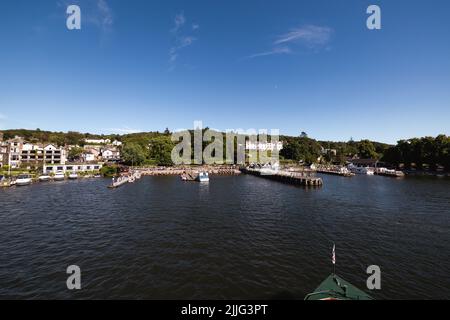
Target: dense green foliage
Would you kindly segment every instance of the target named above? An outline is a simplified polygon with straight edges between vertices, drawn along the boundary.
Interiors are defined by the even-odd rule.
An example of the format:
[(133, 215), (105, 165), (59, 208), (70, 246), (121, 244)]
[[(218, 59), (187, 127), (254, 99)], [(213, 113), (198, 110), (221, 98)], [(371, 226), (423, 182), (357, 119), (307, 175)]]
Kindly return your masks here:
[(407, 168), (415, 167), (419, 169), (426, 167), (433, 169), (437, 168), (437, 166), (444, 166), (446, 170), (450, 170), (450, 137), (444, 135), (440, 135), (435, 138), (431, 137), (415, 138), (407, 140), (400, 140), (397, 145), (388, 149), (384, 155), (383, 160), (397, 166), (403, 165)]
[(137, 143), (128, 143), (123, 147), (122, 152), (122, 158), (125, 164), (130, 165), (134, 165), (138, 166), (143, 164), (147, 158), (147, 156), (146, 149), (139, 144)]
[(304, 162), (309, 164), (317, 162), (317, 161), (321, 154), (321, 146), (316, 140), (308, 138), (306, 135), (302, 135), (302, 136), (298, 138), (292, 137), (283, 137), (284, 144), (283, 148), (279, 154), (286, 159)]
[(150, 150), (149, 157), (154, 160), (157, 165), (164, 166), (169, 166), (174, 165), (171, 158), (171, 154), (172, 150), (175, 145), (171, 140), (170, 136), (166, 135), (156, 137), (151, 140), (149, 144)]
[(55, 144), (59, 146), (70, 145), (84, 145), (83, 139), (101, 139), (120, 140), (120, 136), (115, 134), (109, 135), (95, 135), (87, 133), (82, 133), (70, 131), (66, 133), (62, 132), (43, 131), (39, 129), (34, 130), (20, 129), (14, 129), (10, 130), (3, 130), (5, 140), (13, 138), (17, 136), (23, 137), (27, 141), (34, 143), (38, 142), (43, 143), (50, 143)]
[(100, 173), (105, 177), (111, 177), (115, 176), (118, 172), (118, 167), (115, 165), (112, 165), (108, 166), (104, 166), (100, 169)]
[(84, 148), (77, 147), (73, 147), (68, 153), (68, 159), (72, 161), (79, 160), (84, 150), (82, 149)]

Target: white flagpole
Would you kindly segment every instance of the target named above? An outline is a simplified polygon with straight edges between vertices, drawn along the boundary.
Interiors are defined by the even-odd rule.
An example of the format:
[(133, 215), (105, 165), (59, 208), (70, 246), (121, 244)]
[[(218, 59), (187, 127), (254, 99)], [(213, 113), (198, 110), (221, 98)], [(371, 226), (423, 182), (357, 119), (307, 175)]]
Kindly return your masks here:
[(333, 242), (332, 256), (333, 270), (333, 275), (335, 275), (336, 258), (335, 249), (335, 243)]

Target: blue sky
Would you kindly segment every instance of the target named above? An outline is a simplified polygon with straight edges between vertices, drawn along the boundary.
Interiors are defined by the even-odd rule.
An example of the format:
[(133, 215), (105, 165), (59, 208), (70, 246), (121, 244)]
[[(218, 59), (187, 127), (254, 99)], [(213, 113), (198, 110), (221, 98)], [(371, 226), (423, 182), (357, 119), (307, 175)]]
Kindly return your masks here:
[[(402, 138), (450, 133), (450, 2), (445, 0), (420, 1), (310, 0), (281, 1), (231, 0), (154, 1), (138, 0), (49, 0), (31, 1), (18, 0), (1, 2), (0, 19), (0, 129), (21, 128), (103, 133), (192, 128), (194, 120), (202, 120), (205, 125), (218, 129), (280, 129), (282, 134), (297, 135), (304, 131), (314, 138), (327, 140), (370, 139), (392, 143)], [(82, 13), (82, 30), (69, 31), (66, 27), (66, 9), (69, 4), (80, 5)], [(366, 9), (371, 4), (380, 5), (382, 12), (382, 30), (369, 31), (366, 26)]]

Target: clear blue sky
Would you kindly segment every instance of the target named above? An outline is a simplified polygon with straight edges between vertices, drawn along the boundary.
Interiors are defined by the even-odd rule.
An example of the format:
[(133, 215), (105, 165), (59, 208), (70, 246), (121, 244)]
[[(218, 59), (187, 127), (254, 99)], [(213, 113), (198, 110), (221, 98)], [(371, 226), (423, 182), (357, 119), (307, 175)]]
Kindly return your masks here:
[[(137, 0), (46, 0), (32, 1), (3, 1), (0, 10), (0, 129), (21, 128), (102, 133), (192, 128), (194, 120), (202, 120), (205, 125), (218, 129), (280, 129), (282, 134), (299, 135), (302, 130), (317, 139), (342, 140), (367, 138), (392, 143), (399, 139), (425, 135), (450, 134), (450, 2), (446, 0), (344, 1), (300, 0), (286, 1), (226, 0), (157, 1)], [(78, 4), (82, 11), (82, 30), (69, 32), (66, 27), (66, 9), (68, 4)], [(366, 10), (369, 4), (378, 4), (382, 11), (382, 31), (369, 31), (366, 27)]]

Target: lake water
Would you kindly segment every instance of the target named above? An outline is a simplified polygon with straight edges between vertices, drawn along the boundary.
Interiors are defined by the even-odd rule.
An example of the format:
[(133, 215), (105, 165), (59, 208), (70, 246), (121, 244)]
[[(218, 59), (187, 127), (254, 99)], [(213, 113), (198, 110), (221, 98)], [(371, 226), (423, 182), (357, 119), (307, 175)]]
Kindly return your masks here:
[[(396, 179), (374, 176), (358, 176), (351, 178), (324, 176), (324, 187), (316, 189), (298, 187), (250, 176), (242, 176), (212, 177), (209, 184), (183, 182), (177, 177), (145, 177), (137, 182), (115, 190), (106, 189), (109, 179), (86, 180), (46, 183), (0, 190), (0, 298), (21, 298), (194, 299), (250, 299), (291, 298), (302, 299), (311, 292), (332, 272), (331, 256), (332, 240), (336, 243), (337, 274), (366, 291), (366, 267), (377, 264), (381, 269), (381, 290), (369, 293), (377, 299), (450, 299), (450, 180), (435, 178), (414, 178)], [(66, 268), (70, 265), (80, 265), (82, 277), (82, 290), (74, 292), (66, 289)]]

